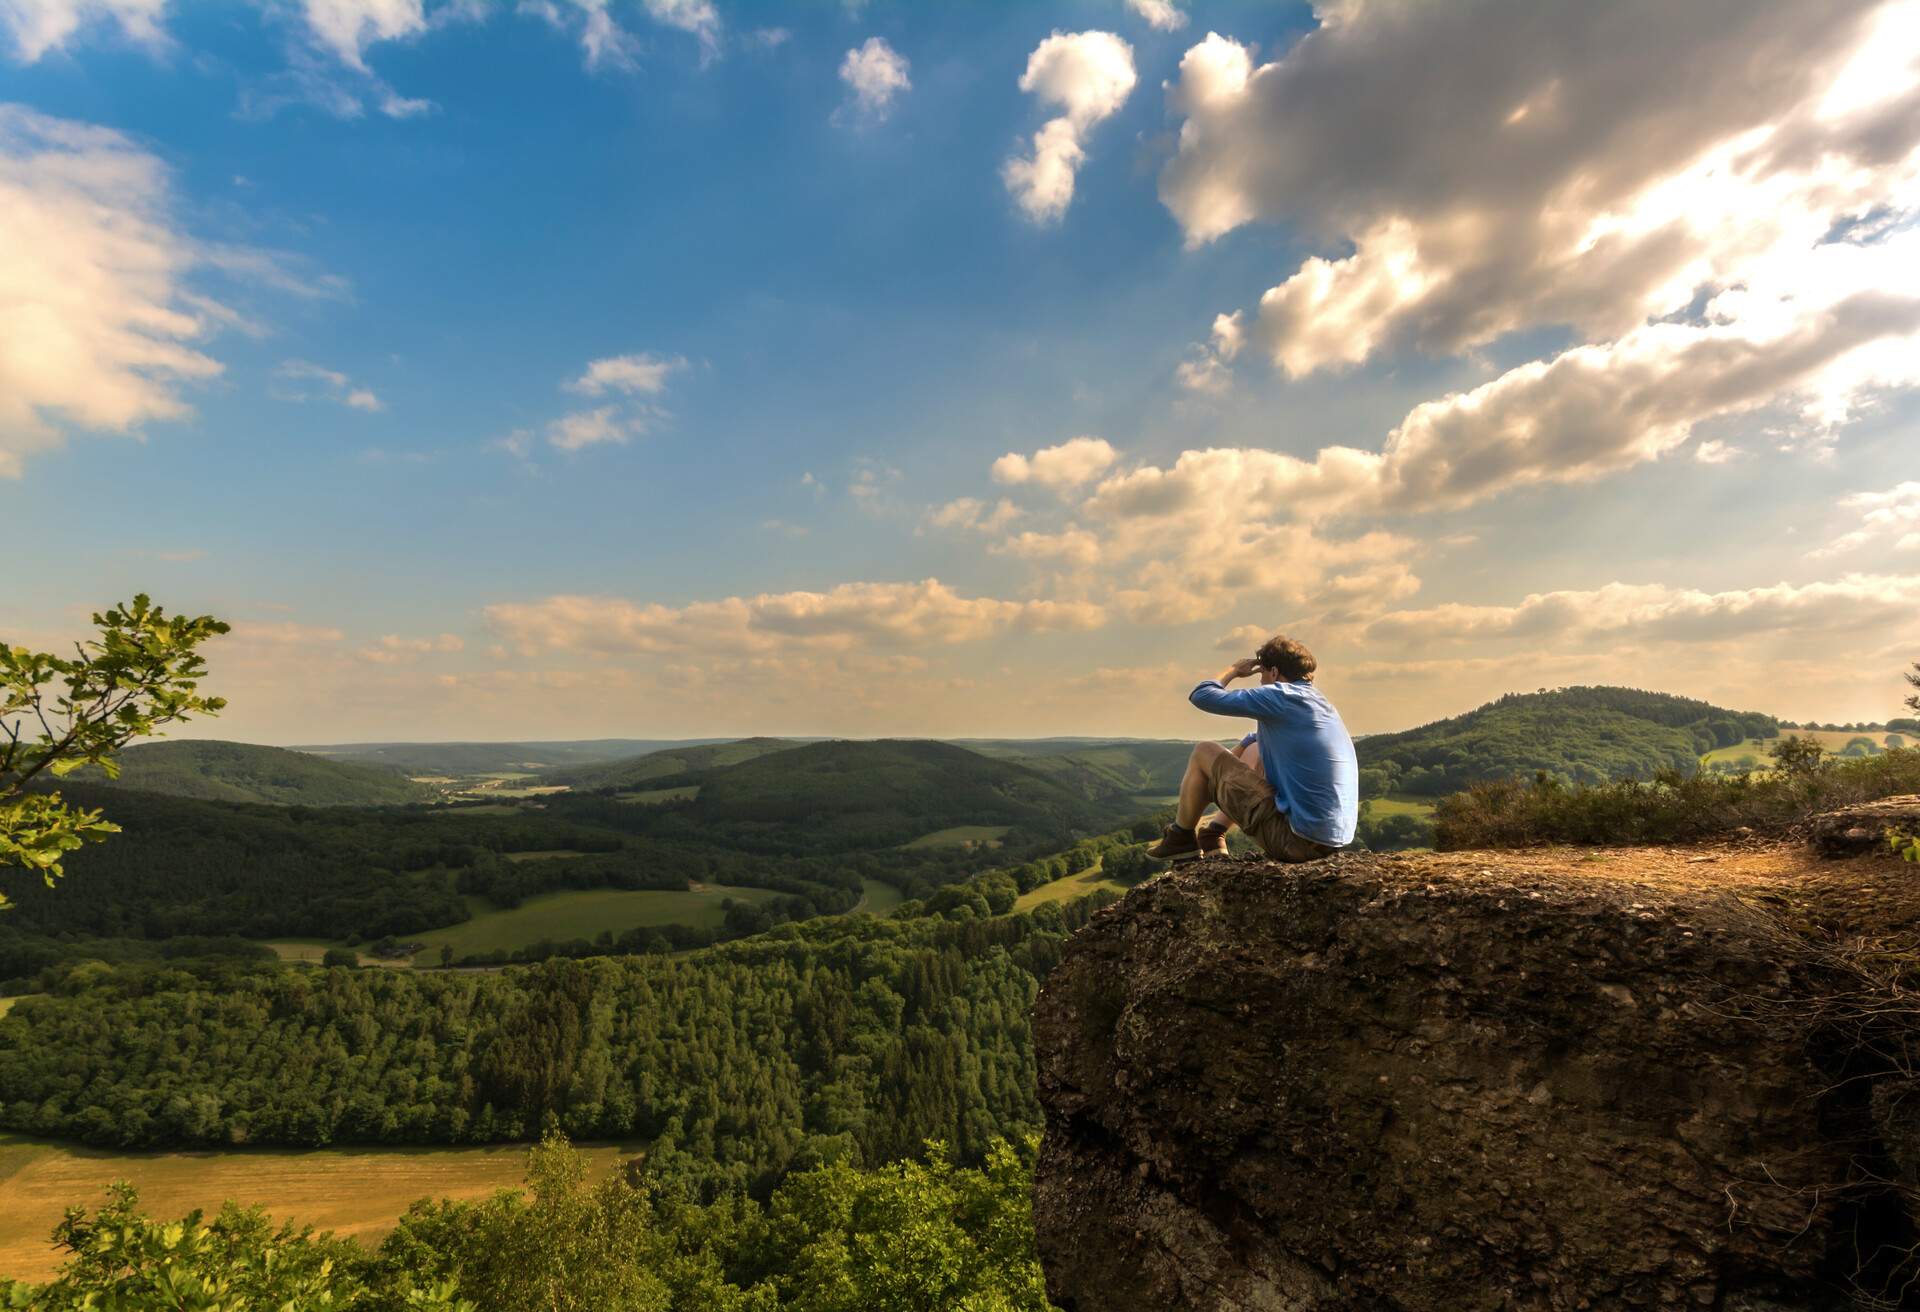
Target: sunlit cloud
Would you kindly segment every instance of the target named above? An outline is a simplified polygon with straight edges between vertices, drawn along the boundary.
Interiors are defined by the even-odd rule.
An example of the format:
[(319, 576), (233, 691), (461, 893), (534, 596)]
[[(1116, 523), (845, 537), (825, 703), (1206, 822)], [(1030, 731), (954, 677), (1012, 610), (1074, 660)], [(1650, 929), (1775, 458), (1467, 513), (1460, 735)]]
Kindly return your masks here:
[(19, 106), (0, 105), (0, 298), (0, 477), (19, 477), (29, 454), (56, 446), (71, 429), (136, 434), (149, 422), (184, 418), (190, 411), (186, 387), (220, 374), (222, 366), (199, 346), (223, 320), (222, 307), (190, 291), (189, 278), (204, 252), (176, 220), (168, 171), (159, 159), (116, 131), (43, 115)]
[(483, 610), (488, 624), (501, 639), (524, 650), (649, 655), (707, 652), (774, 652), (788, 646), (836, 651), (871, 645), (917, 648), (979, 641), (1003, 633), (1093, 629), (1106, 621), (1101, 609), (1088, 603), (967, 597), (932, 579), (916, 583), (845, 582), (823, 592), (792, 591), (673, 606), (637, 603), (617, 598), (561, 595), (530, 603), (497, 603)]
[(1046, 122), (1033, 137), (1030, 154), (1009, 158), (1002, 168), (1002, 180), (1024, 214), (1035, 223), (1055, 222), (1064, 215), (1073, 197), (1077, 171), (1085, 156), (1085, 140), (1093, 127), (1120, 110), (1137, 81), (1130, 45), (1112, 33), (1094, 31), (1066, 34), (1056, 31), (1034, 49), (1018, 87), (1036, 97), (1041, 104), (1060, 108), (1064, 112)]

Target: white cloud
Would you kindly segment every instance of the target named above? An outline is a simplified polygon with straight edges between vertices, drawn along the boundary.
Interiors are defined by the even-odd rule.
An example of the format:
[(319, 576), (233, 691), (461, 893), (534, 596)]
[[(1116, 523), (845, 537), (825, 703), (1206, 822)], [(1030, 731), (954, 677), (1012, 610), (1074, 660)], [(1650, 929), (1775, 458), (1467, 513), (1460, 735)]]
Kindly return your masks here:
[(302, 8), (305, 21), (316, 40), (351, 68), (361, 72), (369, 72), (363, 58), (366, 47), (374, 42), (411, 36), (426, 30), (427, 20), (422, 0), (303, 0)]
[(1026, 216), (1037, 224), (1059, 220), (1071, 203), (1077, 170), (1085, 155), (1084, 139), (1093, 126), (1114, 114), (1125, 102), (1137, 81), (1130, 45), (1113, 33), (1094, 31), (1066, 34), (1056, 31), (1034, 49), (1018, 87), (1036, 96), (1043, 105), (1057, 106), (1065, 112), (1049, 121), (1034, 135), (1031, 157), (1016, 156), (1004, 162), (1002, 180)]
[[(319, 386), (318, 396), (358, 410), (377, 413), (385, 408), (372, 389), (354, 385), (346, 374), (304, 360), (289, 360), (281, 363), (274, 371), (277, 378), (294, 383), (311, 383)], [(316, 393), (282, 389), (274, 393), (277, 399), (300, 402), (315, 399)]]
[(1274, 630), (1251, 624), (1243, 624), (1230, 630), (1214, 643), (1214, 650), (1221, 652), (1248, 656), (1273, 635)]
[(1091, 566), (1100, 560), (1100, 540), (1093, 534), (1069, 523), (1062, 531), (1051, 533), (1028, 531), (1009, 537), (991, 548), (992, 552), (1037, 561), (1058, 562), (1064, 566), (1079, 567)]
[(1020, 508), (1004, 497), (991, 507), (978, 498), (960, 497), (932, 511), (928, 520), (935, 528), (966, 529), (984, 533), (996, 533), (1023, 514)]
[(181, 418), (189, 413), (181, 384), (218, 375), (221, 365), (191, 345), (224, 319), (224, 309), (188, 291), (186, 277), (207, 255), (173, 220), (168, 173), (161, 161), (115, 131), (43, 115), (19, 106), (0, 105), (0, 342), (0, 477), (19, 477), (26, 454), (58, 445), (66, 428), (133, 433), (149, 421)]
[(848, 86), (851, 99), (848, 108), (870, 121), (883, 120), (890, 113), (895, 99), (900, 93), (911, 89), (909, 59), (894, 50), (882, 37), (869, 37), (862, 46), (848, 50), (839, 68), (839, 77)]
[(604, 406), (590, 410), (570, 413), (550, 422), (547, 427), (547, 440), (554, 448), (568, 452), (599, 444), (624, 444), (634, 436), (644, 431), (644, 423), (622, 416), (615, 406)]
[(993, 462), (991, 473), (995, 481), (1012, 484), (1034, 483), (1057, 489), (1074, 487), (1095, 477), (1112, 465), (1118, 456), (1114, 448), (1102, 438), (1081, 435), (1063, 443), (1036, 451), (1031, 457), (1009, 452)]
[(1214, 33), (1187, 52), (1168, 102), (1182, 118), (1178, 152), (1161, 174), (1160, 195), (1195, 245), (1251, 222), (1289, 222), (1311, 239), (1352, 253), (1312, 258), (1263, 295), (1249, 335), (1289, 375), (1357, 364), (1395, 346), (1453, 355), (1527, 326), (1568, 324), (1587, 338), (1613, 338), (1688, 306), (1699, 289), (1791, 281), (1791, 267), (1838, 225), (1876, 212), (1910, 210), (1920, 197), (1920, 116), (1911, 111), (1920, 54), (1920, 9), (1910, 0), (1841, 0), (1815, 7), (1784, 0), (1629, 0), (1605, 6), (1484, 0), (1411, 7), (1331, 0), (1321, 6), (1322, 25), (1274, 61), (1255, 67), (1249, 49)]
[(1858, 526), (1827, 545), (1808, 553), (1813, 558), (1829, 557), (1878, 543), (1897, 551), (1920, 550), (1920, 481), (1907, 481), (1885, 491), (1857, 493), (1844, 498), (1841, 503), (1843, 509), (1858, 513)]
[(64, 48), (85, 28), (112, 24), (126, 39), (151, 48), (163, 48), (167, 41), (161, 22), (168, 0), (0, 0), (0, 30), (8, 36), (14, 58), (23, 63), (33, 63), (50, 51)]
[(822, 592), (800, 591), (723, 599), (675, 607), (603, 597), (556, 596), (532, 603), (501, 603), (485, 607), (486, 621), (502, 639), (527, 651), (564, 651), (606, 654), (775, 653), (786, 648), (843, 651), (879, 646), (912, 649), (978, 641), (1009, 631), (1085, 630), (1100, 626), (1106, 618), (1098, 607), (1086, 603), (963, 597), (933, 578), (915, 583), (849, 582)]
[(690, 34), (698, 40), (703, 64), (718, 56), (722, 25), (717, 8), (710, 0), (643, 0), (644, 8), (655, 22)]
[[(1674, 452), (1707, 420), (1779, 407), (1795, 432), (1822, 441), (1877, 392), (1920, 382), (1920, 228), (1911, 228), (1869, 246), (1838, 242), (1816, 246), (1766, 279), (1715, 295), (1698, 321), (1646, 323), (1610, 342), (1573, 347), (1550, 360), (1526, 362), (1479, 386), (1414, 406), (1377, 451), (1329, 445), (1310, 460), (1258, 449), (1186, 452), (1171, 469), (1142, 468), (1106, 481), (1095, 499), (1104, 512), (1133, 515), (1169, 514), (1196, 499), (1229, 498), (1301, 519), (1460, 507), (1524, 486), (1589, 481)], [(1724, 444), (1706, 448), (1708, 464), (1732, 453)]]
[(463, 652), (465, 645), (464, 640), (456, 634), (442, 633), (434, 638), (410, 638), (395, 634), (383, 635), (377, 642), (357, 652), (361, 659), (376, 664), (395, 664), (411, 662), (425, 655)]
[(1157, 30), (1170, 32), (1180, 30), (1187, 25), (1188, 15), (1170, 0), (1126, 0), (1129, 9)]
[(687, 367), (686, 359), (680, 356), (664, 357), (645, 353), (594, 359), (579, 377), (566, 384), (568, 390), (597, 397), (613, 390), (629, 395), (656, 395), (663, 391), (669, 378)]
[(1367, 641), (1423, 646), (1441, 642), (1523, 641), (1539, 645), (1578, 639), (1672, 642), (1732, 642), (1769, 634), (1800, 634), (1819, 641), (1840, 630), (1867, 630), (1909, 621), (1920, 611), (1920, 575), (1849, 575), (1836, 580), (1709, 592), (1652, 584), (1613, 583), (1600, 588), (1532, 594), (1514, 606), (1452, 604), (1386, 614), (1364, 626)]

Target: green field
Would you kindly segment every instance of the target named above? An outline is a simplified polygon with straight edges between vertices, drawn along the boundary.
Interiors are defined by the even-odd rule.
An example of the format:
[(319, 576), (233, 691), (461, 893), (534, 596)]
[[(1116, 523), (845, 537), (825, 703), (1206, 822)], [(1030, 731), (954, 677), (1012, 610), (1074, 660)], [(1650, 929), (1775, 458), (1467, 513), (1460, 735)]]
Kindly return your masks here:
[(616, 800), (630, 804), (651, 805), (675, 801), (692, 800), (698, 797), (700, 788), (697, 784), (677, 787), (633, 791), (616, 794)]
[(1102, 889), (1123, 894), (1134, 885), (1106, 877), (1099, 864), (1088, 869), (1037, 887), (1019, 897), (1013, 906), (1016, 912), (1029, 911), (1044, 904), (1072, 902)]
[[(302, 938), (267, 941), (261, 945), (272, 950), (283, 962), (321, 964), (326, 951), (342, 945), (334, 941), (316, 938)], [(357, 953), (358, 961), (361, 966), (402, 967), (412, 964), (404, 958), (381, 959)]]
[(1435, 811), (1435, 802), (1425, 799), (1387, 796), (1367, 800), (1368, 815), (1377, 820), (1397, 815), (1411, 815), (1421, 819), (1431, 820)]
[[(0, 1017), (4, 1017), (21, 998), (8, 995), (7, 997), (0, 997)], [(893, 897), (896, 904), (900, 900), (897, 892)], [(887, 891), (892, 892), (889, 888)]]
[(545, 859), (578, 857), (586, 854), (580, 851), (568, 849), (551, 849), (503, 853), (504, 859), (514, 863)]
[[(264, 1204), (276, 1221), (288, 1220), (372, 1242), (382, 1236), (412, 1201), (426, 1196), (478, 1199), (521, 1182), (527, 1149), (516, 1145), (476, 1148), (118, 1153), (0, 1134), (0, 1266), (0, 1276), (40, 1281), (53, 1274), (60, 1256), (47, 1239), (68, 1205), (101, 1203), (108, 1183), (124, 1178), (138, 1187), (144, 1207), (154, 1216), (176, 1218), (197, 1207), (215, 1212), (224, 1200)], [(587, 1146), (594, 1173), (603, 1177), (637, 1152), (636, 1146)]]
[(865, 912), (877, 915), (885, 915), (901, 904), (905, 900), (902, 894), (892, 886), (876, 880), (863, 879), (863, 897), (853, 910), (857, 912)]
[(1012, 826), (966, 825), (947, 828), (924, 835), (904, 845), (905, 850), (971, 845), (997, 845)]
[[(1837, 754), (1856, 738), (1864, 737), (1873, 741), (1879, 748), (1886, 749), (1889, 735), (1886, 731), (1781, 730), (1781, 737), (1812, 738), (1830, 753)], [(1702, 764), (1709, 766), (1721, 762), (1738, 762), (1744, 757), (1753, 757), (1756, 768), (1766, 769), (1771, 766), (1770, 752), (1775, 740), (1747, 739), (1740, 743), (1707, 753), (1701, 757)], [(1920, 745), (1920, 740), (1910, 734), (1897, 734), (1908, 746)]]
[(408, 936), (409, 940), (426, 943), (426, 950), (415, 958), (421, 964), (437, 963), (441, 945), (452, 946), (455, 956), (521, 948), (546, 939), (561, 941), (594, 938), (607, 929), (617, 934), (630, 929), (679, 923), (699, 928), (717, 928), (724, 920), (723, 900), (758, 902), (778, 896), (773, 890), (720, 885), (700, 885), (687, 891), (598, 889), (557, 892), (530, 897), (513, 910), (494, 910), (483, 898), (468, 899), (475, 917), (461, 924)]

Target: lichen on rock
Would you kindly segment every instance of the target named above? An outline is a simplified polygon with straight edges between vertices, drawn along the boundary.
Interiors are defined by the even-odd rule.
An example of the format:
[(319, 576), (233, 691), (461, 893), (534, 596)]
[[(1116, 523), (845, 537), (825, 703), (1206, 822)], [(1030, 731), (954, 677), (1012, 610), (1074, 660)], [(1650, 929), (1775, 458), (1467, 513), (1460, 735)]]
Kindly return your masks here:
[(1053, 1299), (1069, 1312), (1473, 1312), (1477, 1309), (1810, 1309), (1848, 1306), (1833, 1258), (1858, 1223), (1859, 1196), (1835, 1185), (1856, 1178), (1862, 1147), (1835, 1119), (1832, 1072), (1821, 1068), (1805, 1027), (1782, 1023), (1818, 985), (1783, 911), (1807, 893), (1798, 852), (1556, 851), (1341, 858), (1298, 868), (1224, 859), (1199, 863), (1145, 883), (1075, 936), (1035, 1006), (1040, 1092), (1048, 1120), (1034, 1190), (1040, 1250)]

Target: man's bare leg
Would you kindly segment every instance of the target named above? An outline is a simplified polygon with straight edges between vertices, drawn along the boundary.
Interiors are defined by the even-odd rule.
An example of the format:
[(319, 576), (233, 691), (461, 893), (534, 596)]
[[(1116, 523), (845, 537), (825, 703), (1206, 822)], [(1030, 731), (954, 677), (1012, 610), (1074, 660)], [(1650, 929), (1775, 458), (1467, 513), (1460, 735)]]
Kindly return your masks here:
[(1195, 828), (1207, 809), (1214, 801), (1214, 787), (1210, 772), (1213, 764), (1219, 757), (1228, 753), (1228, 749), (1216, 742), (1204, 741), (1195, 745), (1181, 783), (1175, 818), (1175, 825), (1187, 830)]

